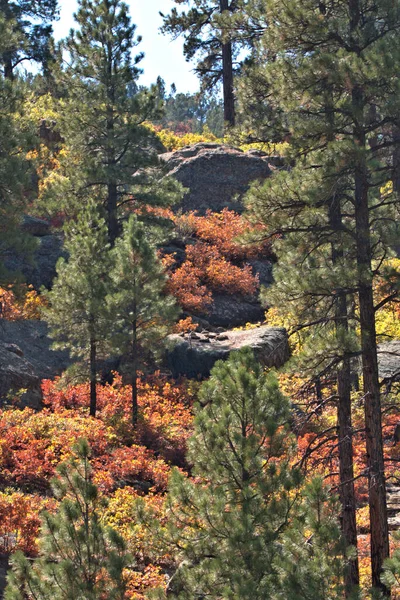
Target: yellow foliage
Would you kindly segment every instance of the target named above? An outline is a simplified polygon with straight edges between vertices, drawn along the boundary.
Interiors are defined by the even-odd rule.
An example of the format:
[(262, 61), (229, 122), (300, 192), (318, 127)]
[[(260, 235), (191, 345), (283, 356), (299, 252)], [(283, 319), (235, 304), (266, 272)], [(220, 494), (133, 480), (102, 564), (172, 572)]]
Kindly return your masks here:
[(59, 117), (59, 112), (63, 105), (63, 100), (57, 100), (49, 93), (44, 95), (38, 96), (33, 92), (27, 95), (24, 106), (24, 115), (27, 120), (32, 122), (36, 125), (39, 125), (42, 120), (57, 121)]
[(264, 152), (269, 156), (284, 156), (290, 145), (286, 142), (279, 143), (263, 142), (258, 143), (242, 144), (239, 146), (244, 152), (248, 152), (250, 150), (258, 150)]
[(155, 133), (167, 151), (174, 151), (190, 145), (202, 142), (217, 142), (224, 143), (223, 139), (218, 139), (215, 135), (205, 128), (203, 133), (191, 133), (177, 134), (168, 129), (160, 129), (150, 123), (146, 123), (146, 127)]
[(41, 309), (45, 304), (44, 299), (34, 290), (32, 286), (22, 286), (17, 290), (18, 294), (11, 286), (8, 288), (0, 288), (0, 295), (1, 317), (9, 321), (26, 320), (30, 320), (39, 319)]

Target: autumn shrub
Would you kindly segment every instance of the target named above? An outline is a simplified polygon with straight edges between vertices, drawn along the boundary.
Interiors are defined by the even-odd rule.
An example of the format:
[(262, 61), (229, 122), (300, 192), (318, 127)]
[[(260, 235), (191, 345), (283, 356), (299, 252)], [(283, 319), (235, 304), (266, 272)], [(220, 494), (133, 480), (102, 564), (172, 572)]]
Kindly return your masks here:
[[(131, 424), (131, 387), (122, 383), (121, 375), (115, 374), (113, 383), (98, 387), (98, 416), (101, 423), (110, 428), (121, 444), (130, 443), (133, 435), (136, 443), (143, 445), (170, 461), (175, 463), (182, 461), (186, 448), (186, 442), (191, 430), (193, 396), (185, 383), (173, 383), (156, 372), (152, 377), (140, 378), (138, 384), (138, 398), (141, 416), (137, 427), (134, 431)], [(90, 392), (88, 384), (75, 385), (59, 389), (58, 382), (44, 381), (43, 386), (45, 406), (51, 411), (61, 414), (65, 411), (75, 411), (83, 415), (87, 410)]]
[(44, 381), (43, 386), (45, 409), (39, 413), (29, 410), (0, 410), (0, 487), (17, 486), (25, 491), (46, 493), (49, 488), (49, 481), (59, 463), (69, 457), (77, 440), (85, 436), (91, 446), (94, 458), (95, 474), (98, 483), (103, 490), (143, 482), (146, 488), (165, 489), (169, 468), (168, 463), (184, 464), (186, 442), (191, 430), (191, 396), (186, 393), (184, 385), (174, 385), (158, 375), (149, 382), (141, 381), (139, 388), (140, 422), (135, 432), (130, 423), (131, 387), (123, 384), (118, 376), (112, 385), (99, 386), (99, 419), (93, 419), (86, 416), (89, 399), (89, 385), (72, 386), (59, 390), (56, 382)]
[[(169, 216), (175, 225), (177, 235), (186, 242), (186, 256), (183, 262), (177, 263), (172, 254), (162, 256), (163, 263), (169, 277), (167, 288), (169, 293), (173, 294), (184, 310), (196, 314), (207, 313), (213, 301), (213, 293), (220, 293), (234, 295), (252, 296), (257, 293), (259, 285), (258, 277), (253, 274), (253, 269), (246, 261), (257, 258), (274, 259), (270, 240), (263, 239), (262, 231), (257, 231), (240, 215), (225, 208), (220, 214), (209, 211), (203, 216), (199, 216), (194, 212)], [(247, 237), (253, 241), (245, 241)]]
[[(264, 258), (272, 258), (273, 254), (271, 240), (262, 238), (263, 229), (259, 227), (256, 228), (252, 225), (241, 215), (226, 208), (218, 213), (208, 210), (205, 216), (200, 216), (192, 217), (194, 230), (198, 238), (216, 247), (223, 256), (231, 260), (238, 261), (248, 260), (262, 256)], [(260, 241), (244, 241), (247, 235), (259, 233)]]
[(205, 128), (202, 133), (195, 133), (188, 131), (173, 131), (167, 128), (161, 128), (150, 123), (147, 123), (147, 127), (156, 133), (158, 138), (168, 152), (179, 150), (184, 147), (203, 142), (224, 143), (222, 139), (218, 139), (215, 135)]
[(45, 304), (44, 299), (29, 285), (20, 285), (17, 287), (10, 286), (7, 288), (0, 288), (0, 317), (8, 321), (14, 321), (32, 319), (39, 319), (41, 307)]
[(42, 498), (36, 495), (25, 495), (21, 492), (16, 492), (12, 490), (7, 490), (0, 493), (0, 554), (7, 555), (19, 550), (30, 556), (34, 556), (37, 552), (37, 545), (36, 541), (39, 532), (40, 522), (39, 512), (44, 509), (52, 510), (56, 504), (53, 499)]
[(206, 312), (212, 303), (212, 293), (202, 281), (202, 277), (203, 273), (201, 269), (196, 266), (190, 261), (186, 261), (179, 267), (170, 273), (167, 288), (168, 292), (172, 294), (183, 309), (190, 312), (199, 313)]

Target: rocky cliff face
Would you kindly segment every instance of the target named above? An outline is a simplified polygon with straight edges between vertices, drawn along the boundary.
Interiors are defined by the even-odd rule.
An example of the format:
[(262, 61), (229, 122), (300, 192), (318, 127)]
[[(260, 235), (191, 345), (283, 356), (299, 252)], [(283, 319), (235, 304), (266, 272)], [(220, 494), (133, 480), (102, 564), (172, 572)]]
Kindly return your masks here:
[(258, 152), (245, 153), (238, 149), (217, 144), (201, 143), (177, 151), (161, 155), (171, 176), (175, 177), (188, 190), (180, 207), (185, 212), (194, 210), (203, 215), (209, 209), (218, 213), (224, 208), (228, 208), (237, 212), (243, 212), (242, 198), (253, 181), (267, 179), (275, 167), (269, 158)]
[(56, 274), (56, 263), (61, 256), (65, 256), (63, 249), (62, 235), (53, 233), (50, 225), (47, 221), (26, 215), (22, 224), (22, 230), (23, 234), (32, 236), (36, 241), (36, 249), (30, 261), (24, 256), (13, 253), (6, 257), (4, 262), (7, 269), (13, 272), (21, 272), (27, 283), (33, 285), (36, 290), (43, 286), (49, 289)]
[(46, 323), (38, 321), (26, 321), (8, 322), (0, 321), (0, 406), (6, 404), (13, 396), (20, 397), (20, 405), (30, 407), (36, 410), (40, 409), (42, 400), (41, 379), (52, 379), (63, 372), (70, 363), (69, 355), (65, 352), (56, 352), (50, 349), (51, 341), (48, 337)]
[(208, 377), (216, 361), (228, 359), (230, 353), (249, 346), (254, 352), (259, 360), (267, 367), (282, 367), (290, 357), (290, 351), (286, 329), (261, 326), (249, 330), (227, 331), (219, 334), (215, 333), (191, 333), (184, 335), (177, 335), (169, 336), (170, 348), (167, 352), (166, 363), (173, 376), (177, 377), (182, 375), (193, 378), (200, 377)]
[[(264, 180), (279, 164), (258, 152), (245, 153), (235, 148), (213, 144), (197, 144), (178, 151), (162, 155), (167, 171), (188, 189), (181, 208), (184, 212), (194, 210), (203, 215), (208, 209), (215, 212), (228, 208), (239, 212), (243, 211), (242, 198), (253, 180)], [(51, 351), (45, 323), (35, 322), (20, 322), (16, 323), (4, 323), (0, 335), (0, 395), (5, 401), (10, 391), (27, 390), (21, 401), (35, 408), (41, 407), (40, 379), (52, 378), (63, 371), (70, 364), (68, 354)], [(9, 269), (22, 272), (27, 282), (38, 289), (43, 285), (49, 288), (56, 273), (55, 269), (57, 260), (63, 255), (62, 237), (54, 232), (47, 221), (26, 215), (23, 224), (23, 232), (34, 237), (37, 243), (37, 248), (32, 261), (13, 255), (7, 256), (6, 265)], [(216, 294), (210, 312), (199, 319), (203, 327), (212, 330), (222, 327), (226, 330), (252, 322), (261, 322), (264, 317), (264, 311), (256, 297), (245, 297)], [(211, 340), (212, 332), (207, 342), (197, 344), (194, 340), (190, 341), (190, 357), (194, 347), (198, 347), (194, 363), (184, 368), (176, 368), (176, 358), (171, 370), (176, 374), (182, 372), (196, 376), (206, 374), (216, 360), (228, 355), (236, 334), (228, 332), (229, 343), (219, 344)], [(254, 273), (259, 275), (260, 283), (267, 285), (272, 281), (272, 266), (269, 261), (255, 260), (252, 265)], [(184, 362), (183, 356), (187, 351), (188, 340), (180, 339), (175, 355)], [(180, 253), (183, 259), (185, 255), (185, 245), (183, 241), (176, 250), (175, 246), (170, 251)], [(200, 361), (200, 350), (210, 343)], [(258, 336), (254, 332), (246, 335), (254, 339)], [(284, 360), (279, 352), (279, 365)]]

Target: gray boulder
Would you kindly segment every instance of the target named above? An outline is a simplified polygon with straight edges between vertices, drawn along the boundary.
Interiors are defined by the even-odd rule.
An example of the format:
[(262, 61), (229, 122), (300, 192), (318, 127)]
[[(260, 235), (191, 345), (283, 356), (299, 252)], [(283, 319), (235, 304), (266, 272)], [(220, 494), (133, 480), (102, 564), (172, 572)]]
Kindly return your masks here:
[(231, 352), (246, 347), (252, 348), (260, 361), (267, 367), (280, 367), (291, 357), (286, 329), (261, 326), (253, 329), (237, 331), (229, 331), (220, 334), (206, 333), (168, 336), (169, 348), (166, 355), (166, 365), (174, 377), (183, 376), (193, 378), (209, 376), (211, 370), (217, 360), (226, 360)]
[(36, 247), (31, 257), (15, 252), (11, 252), (3, 258), (5, 266), (9, 271), (22, 274), (26, 283), (31, 284), (37, 290), (43, 286), (50, 288), (56, 273), (56, 264), (59, 258), (63, 256), (67, 256), (63, 246), (63, 240), (60, 234), (52, 233), (49, 221), (26, 215), (22, 219), (21, 229), (23, 234), (31, 236), (36, 242)]
[[(48, 336), (48, 329), (45, 322), (31, 320), (33, 321), (18, 321), (12, 322), (2, 321), (0, 325), (0, 342), (4, 346), (16, 346), (20, 353), (20, 358), (29, 363), (32, 372), (39, 380), (44, 379), (52, 379), (63, 372), (71, 363), (68, 352), (55, 351), (50, 348), (52, 341)], [(9, 354), (16, 351), (9, 347)]]
[(389, 383), (396, 381), (400, 381), (400, 341), (394, 341), (383, 343), (378, 346), (378, 354), (379, 374), (381, 379), (386, 382)]
[(207, 209), (217, 212), (226, 207), (239, 212), (243, 211), (242, 199), (249, 187), (251, 182), (255, 180), (263, 180), (270, 176), (272, 171), (275, 167), (270, 164), (269, 158), (258, 153), (245, 153), (236, 148), (217, 144), (200, 143), (172, 152), (160, 156), (165, 163), (170, 175), (174, 177), (189, 190), (186, 194), (180, 207), (184, 211), (196, 210), (203, 215)]
[(56, 273), (56, 263), (61, 256), (66, 256), (63, 246), (62, 238), (58, 235), (45, 235), (41, 236), (37, 235), (37, 247), (31, 259), (27, 260), (26, 256), (15, 254), (11, 254), (5, 257), (4, 263), (7, 269), (13, 272), (22, 273), (24, 280), (38, 290), (43, 286), (50, 288)]
[(19, 397), (19, 406), (28, 406), (36, 410), (41, 409), (42, 397), (40, 378), (35, 374), (33, 366), (23, 357), (16, 353), (15, 349), (9, 345), (0, 342), (0, 406), (4, 405), (7, 401), (14, 400), (13, 396)]
[(51, 231), (50, 232), (51, 227), (49, 222), (43, 219), (42, 219), (28, 215), (24, 215), (21, 227), (22, 231), (36, 237), (41, 237), (45, 236), (50, 235)]
[(245, 325), (247, 323), (255, 323), (264, 321), (265, 317), (265, 310), (261, 305), (257, 298), (246, 298), (238, 296), (233, 296), (213, 294), (213, 301), (208, 314), (204, 314), (204, 318), (207, 320), (211, 327), (221, 327), (228, 329)]

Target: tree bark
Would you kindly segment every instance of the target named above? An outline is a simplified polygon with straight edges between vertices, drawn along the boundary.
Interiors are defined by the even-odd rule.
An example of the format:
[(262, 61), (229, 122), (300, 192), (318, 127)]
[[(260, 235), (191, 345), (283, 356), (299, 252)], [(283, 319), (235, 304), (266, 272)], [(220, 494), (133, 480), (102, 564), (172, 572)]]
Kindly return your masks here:
[(357, 155), (355, 169), (355, 187), (354, 204), (355, 208), (356, 238), (361, 341), (366, 440), (370, 522), (372, 585), (381, 591), (385, 597), (390, 597), (390, 591), (380, 580), (384, 560), (389, 557), (389, 543), (384, 465), (381, 413), (381, 404), (379, 380), (372, 272), (372, 253), (370, 233), (370, 220), (368, 198), (368, 167), (366, 161), (367, 148), (365, 131), (363, 127), (363, 113), (365, 109), (364, 92), (357, 84), (352, 91), (352, 100), (354, 119), (354, 139)]
[(137, 426), (138, 418), (138, 389), (137, 384), (138, 370), (137, 351), (138, 353), (137, 332), (137, 324), (135, 320), (133, 324), (132, 335), (132, 399), (132, 424), (135, 428)]
[[(337, 425), (339, 464), (339, 493), (341, 505), (341, 529), (347, 547), (353, 546), (356, 550), (356, 557), (346, 562), (345, 579), (345, 598), (351, 597), (355, 588), (359, 586), (359, 568), (357, 548), (356, 504), (354, 483), (353, 450), (353, 435), (351, 401), (351, 367), (350, 358), (344, 349), (341, 365), (337, 369), (336, 375), (338, 399), (337, 410)], [(344, 256), (343, 240), (341, 235), (343, 222), (341, 200), (339, 195), (334, 194), (330, 200), (328, 210), (329, 224), (334, 236), (331, 246), (331, 254), (333, 266), (340, 264)], [(335, 301), (335, 324), (336, 334), (340, 343), (340, 332), (349, 330), (348, 299), (345, 291), (339, 291)], [(326, 102), (326, 115), (330, 130), (327, 137), (330, 142), (334, 142), (335, 120), (332, 89), (327, 81)]]
[[(347, 546), (351, 546), (357, 549), (356, 503), (354, 486), (353, 449), (353, 433), (351, 409), (351, 382), (350, 359), (345, 356), (342, 363), (342, 367), (337, 370), (338, 404), (337, 414), (338, 420), (339, 473), (340, 478), (341, 524), (343, 536)], [(346, 597), (351, 597), (355, 587), (359, 586), (359, 572), (358, 553), (355, 557), (348, 561), (345, 572), (345, 591)]]
[(394, 145), (393, 154), (393, 184), (395, 193), (400, 194), (400, 127), (394, 127), (393, 132), (393, 141)]
[[(223, 89), (224, 111), (224, 121), (232, 128), (235, 124), (235, 102), (234, 95), (233, 72), (233, 59), (232, 42), (228, 41), (222, 44), (222, 57), (223, 79)], [(220, 9), (221, 13), (225, 11), (229, 10), (229, 0), (220, 0)]]
[[(336, 373), (338, 398), (337, 414), (338, 434), (339, 468), (340, 487), (339, 492), (341, 507), (341, 527), (346, 546), (351, 546), (357, 549), (356, 502), (354, 485), (353, 450), (353, 434), (351, 404), (351, 366), (349, 356), (344, 353), (342, 363)], [(345, 594), (347, 598), (351, 596), (355, 589), (359, 584), (359, 574), (358, 553), (355, 557), (347, 562), (345, 573)], [(336, 321), (335, 325), (337, 334), (342, 330), (348, 330), (348, 311), (346, 294), (343, 292), (338, 295), (336, 302)], [(342, 221), (340, 198), (332, 198), (329, 208), (329, 215), (330, 225), (333, 231), (340, 232)], [(332, 243), (332, 262), (334, 266), (343, 256), (343, 250), (340, 240)]]
[(96, 358), (97, 360), (96, 351), (96, 343), (92, 336), (90, 342), (90, 416), (95, 417), (97, 409), (97, 392), (96, 387), (97, 371)]
[(119, 233), (119, 229), (117, 213), (118, 195), (118, 191), (116, 182), (110, 182), (107, 186), (107, 205), (106, 203), (107, 216), (108, 236), (111, 247), (113, 247), (117, 238)]
[[(379, 380), (374, 302), (373, 295), (372, 254), (369, 207), (369, 187), (368, 166), (366, 157), (368, 150), (366, 134), (366, 112), (368, 108), (363, 88), (355, 82), (352, 93), (353, 132), (354, 154), (354, 199), (356, 250), (358, 277), (358, 291), (360, 318), (362, 363), (368, 481), (371, 551), (372, 586), (381, 591), (383, 597), (390, 597), (390, 591), (380, 580), (385, 559), (389, 557), (389, 542), (383, 448), (381, 416), (381, 404)], [(362, 19), (360, 0), (349, 0), (350, 32), (350, 41), (353, 53), (360, 55), (358, 28)]]
[(118, 187), (113, 173), (116, 163), (116, 156), (114, 134), (114, 119), (115, 89), (113, 67), (113, 52), (111, 42), (107, 43), (107, 99), (108, 103), (107, 108), (107, 165), (108, 171), (107, 176), (108, 180), (107, 185), (107, 196), (106, 205), (108, 233), (110, 246), (113, 247), (118, 236), (119, 230), (117, 214), (118, 202)]
[(9, 52), (3, 54), (4, 73), (4, 77), (9, 80), (12, 81), (15, 79), (12, 61), (12, 54)]

